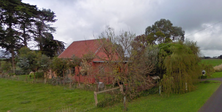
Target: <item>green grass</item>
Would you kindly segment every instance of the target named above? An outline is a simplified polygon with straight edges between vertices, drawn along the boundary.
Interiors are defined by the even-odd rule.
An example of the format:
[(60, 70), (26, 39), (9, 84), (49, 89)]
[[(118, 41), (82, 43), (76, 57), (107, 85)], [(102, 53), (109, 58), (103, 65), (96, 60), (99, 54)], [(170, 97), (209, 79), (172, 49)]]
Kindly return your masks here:
[[(222, 64), (222, 59), (202, 59), (201, 62), (203, 63), (210, 64), (214, 66), (216, 66)], [(212, 78), (221, 78), (222, 76), (222, 72), (217, 72), (213, 73), (214, 74), (210, 77), (208, 77), (209, 79)]]
[(92, 91), (88, 91), (76, 89), (71, 90), (67, 88), (60, 86), (53, 86), (44, 84), (36, 83), (35, 84), (18, 81), (8, 80), (4, 79), (0, 79), (0, 107), (0, 111), (5, 112), (10, 109), (13, 112), (48, 112), (61, 111), (67, 109), (75, 110), (78, 111), (82, 111), (89, 108), (94, 108), (94, 96)]
[[(90, 112), (101, 112), (106, 111), (110, 112), (117, 111), (121, 112), (124, 104), (120, 103), (116, 104), (115, 106), (103, 108), (95, 108), (94, 103), (94, 97), (92, 91), (88, 91), (76, 89), (71, 90), (67, 88), (60, 86), (54, 86), (37, 83), (33, 84), (31, 83), (27, 83), (19, 81), (8, 80), (4, 79), (0, 79), (0, 107), (0, 111), (7, 112), (5, 111), (10, 110), (13, 112), (45, 112), (56, 111), (61, 112), (66, 110), (70, 110), (78, 112), (79, 111), (84, 111), (88, 110)], [(196, 112), (207, 100), (218, 87), (219, 87), (220, 83), (199, 83), (197, 86), (197, 90), (184, 94), (175, 94), (168, 97), (157, 95), (151, 95), (144, 97), (142, 97), (127, 103), (128, 109), (129, 112), (145, 111), (154, 112)], [(102, 99), (103, 94), (98, 95), (98, 99)]]
[(222, 72), (216, 72), (214, 73), (213, 74), (211, 77), (208, 78), (221, 78), (222, 76)]
[(214, 66), (216, 66), (222, 64), (222, 59), (202, 59), (201, 62), (203, 63), (210, 64)]
[[(172, 95), (169, 97), (157, 95), (151, 95), (144, 97), (142, 97), (133, 101), (128, 103), (128, 111), (131, 112), (176, 112), (197, 112), (207, 100), (216, 90), (220, 85), (221, 83), (219, 82), (211, 81), (209, 81), (213, 83), (201, 83), (197, 85), (198, 89), (192, 92), (191, 92), (184, 94), (176, 94)], [(117, 111), (121, 112), (123, 107), (123, 104), (120, 103), (113, 107), (101, 108), (95, 108), (94, 110), (90, 110), (95, 112), (102, 111), (100, 112), (105, 111), (110, 112)]]

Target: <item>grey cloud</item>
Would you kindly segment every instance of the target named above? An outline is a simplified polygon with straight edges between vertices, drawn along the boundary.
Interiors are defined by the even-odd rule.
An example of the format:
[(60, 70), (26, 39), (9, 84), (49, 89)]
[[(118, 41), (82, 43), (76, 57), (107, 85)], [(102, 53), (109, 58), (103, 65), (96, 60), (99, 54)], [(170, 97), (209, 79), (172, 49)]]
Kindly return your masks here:
[(172, 0), (170, 1), (168, 0), (166, 1), (158, 6), (156, 6), (160, 8), (156, 11), (158, 12), (157, 18), (159, 15), (163, 15), (165, 17), (170, 19), (173, 23), (177, 23), (175, 24), (184, 28), (182, 29), (189, 30), (193, 30), (197, 28), (197, 29), (201, 27), (202, 23), (207, 23), (212, 22), (212, 23), (220, 21), (222, 17), (221, 12), (222, 1), (220, 0), (182, 0)]
[[(144, 33), (146, 27), (152, 25), (156, 21), (162, 18), (168, 19), (176, 26), (181, 26), (186, 33), (185, 37), (197, 42), (203, 52), (203, 54), (208, 55), (206, 50), (220, 50), (222, 47), (220, 44), (222, 36), (220, 32), (222, 32), (222, 27), (215, 27), (216, 23), (222, 22), (222, 15), (221, 13), (222, 1), (220, 0), (165, 0), (108, 0), (53, 0), (53, 2), (50, 0), (22, 0), (25, 2), (36, 5), (40, 7), (49, 8), (53, 10), (56, 14), (58, 19), (54, 26), (57, 27), (57, 32), (58, 33), (54, 34), (56, 39), (64, 41), (68, 46), (72, 41), (77, 40), (81, 40), (88, 39), (97, 38), (99, 34), (103, 31), (107, 25), (114, 28), (118, 32), (122, 30), (129, 30), (138, 35)], [(205, 24), (213, 26), (212, 28), (210, 27), (204, 26)], [(216, 54), (215, 52), (210, 54)]]

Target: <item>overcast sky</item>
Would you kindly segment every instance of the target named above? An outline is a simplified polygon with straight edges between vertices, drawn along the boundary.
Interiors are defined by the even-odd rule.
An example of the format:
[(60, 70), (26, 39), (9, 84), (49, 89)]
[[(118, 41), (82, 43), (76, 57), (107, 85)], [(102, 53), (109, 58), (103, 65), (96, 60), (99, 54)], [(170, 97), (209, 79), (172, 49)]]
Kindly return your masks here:
[(50, 9), (55, 12), (58, 20), (54, 25), (57, 29), (56, 33), (54, 35), (55, 39), (60, 40), (65, 42), (67, 47), (74, 41), (98, 38), (98, 37), (105, 29), (107, 25), (115, 29), (116, 32), (125, 31), (130, 31), (138, 35), (145, 33), (145, 28), (152, 25), (156, 21), (160, 20), (161, 18), (168, 19), (172, 22), (174, 26), (178, 26), (182, 28), (185, 32), (185, 38), (190, 39), (188, 40), (196, 41), (201, 50), (201, 54), (205, 56), (217, 56), (222, 55), (222, 0), (22, 0), (23, 2), (28, 3), (32, 5), (37, 5), (37, 7), (42, 8)]

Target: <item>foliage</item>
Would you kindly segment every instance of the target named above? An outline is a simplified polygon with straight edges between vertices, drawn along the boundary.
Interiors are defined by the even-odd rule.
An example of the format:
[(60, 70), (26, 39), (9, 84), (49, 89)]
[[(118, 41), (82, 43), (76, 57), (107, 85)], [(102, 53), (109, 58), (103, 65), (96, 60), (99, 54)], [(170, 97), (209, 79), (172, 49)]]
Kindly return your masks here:
[(83, 55), (82, 58), (82, 59), (88, 61), (86, 62), (90, 62), (95, 58), (95, 54), (92, 52), (88, 52), (88, 53)]
[[(27, 48), (29, 40), (34, 40), (39, 43), (38, 44), (42, 53), (48, 56), (52, 57), (57, 55), (63, 51), (64, 49), (64, 42), (60, 41), (54, 39), (52, 33), (55, 32), (55, 28), (51, 27), (51, 23), (53, 23), (56, 21), (55, 17), (55, 13), (49, 9), (38, 9), (37, 6), (24, 3), (20, 0), (1, 0), (0, 3), (0, 35), (0, 47), (5, 49), (11, 53), (11, 56), (12, 68), (15, 73), (15, 58), (16, 54), (15, 52), (19, 50), (21, 47), (26, 46)], [(27, 59), (22, 59), (25, 60)]]
[(18, 19), (17, 17), (19, 10), (19, 8), (18, 8), (21, 2), (20, 0), (1, 0), (0, 3), (0, 17), (1, 25), (0, 23), (1, 28), (0, 45), (3, 49), (4, 48), (11, 53), (12, 61), (12, 69), (15, 70), (15, 64), (14, 60), (15, 54), (14, 50), (17, 49), (19, 49), (21, 47), (19, 43), (20, 38), (18, 37), (20, 36), (16, 34), (20, 33), (17, 31), (15, 25), (16, 27)]
[(88, 72), (90, 72), (92, 68), (90, 64), (88, 63), (86, 59), (82, 59), (81, 66), (80, 64), (81, 67), (80, 74), (84, 76), (85, 75), (91, 74)]
[[(155, 95), (149, 95), (145, 97), (142, 97), (127, 103), (129, 112), (175, 112), (196, 112), (203, 106), (213, 93), (217, 90), (221, 83), (219, 82), (210, 81), (210, 83), (201, 83), (197, 84), (198, 89), (192, 92), (191, 92), (184, 94), (172, 94), (168, 97), (165, 97), (164, 93), (163, 95), (153, 94)], [(119, 103), (115, 105), (116, 106), (101, 108), (96, 108), (89, 111), (92, 112), (104, 112), (102, 111), (111, 112), (122, 112), (123, 110), (123, 104), (121, 103)]]
[(63, 77), (65, 72), (68, 68), (67, 59), (60, 58), (54, 57), (56, 58), (53, 58), (51, 65), (52, 70), (57, 74), (57, 76)]
[(71, 68), (75, 68), (73, 67), (78, 66), (80, 65), (81, 59), (79, 58), (74, 55), (70, 58), (72, 59), (68, 62), (68, 66)]
[(44, 72), (35, 72), (35, 77), (38, 78), (44, 78)]
[[(0, 88), (1, 98), (0, 105), (0, 110), (5, 111), (9, 111), (7, 110), (19, 112), (28, 111), (60, 111), (65, 108), (69, 108), (73, 111), (79, 111), (102, 112), (106, 111), (111, 112), (122, 112), (123, 108), (122, 102), (118, 103), (115, 103), (115, 105), (110, 107), (110, 106), (103, 108), (96, 108), (94, 98), (91, 91), (87, 91), (78, 89), (71, 90), (63, 86), (53, 86), (46, 84), (37, 83), (33, 84), (29, 83), (25, 83), (22, 81), (17, 81), (2, 79), (0, 79)], [(198, 89), (192, 92), (184, 94), (172, 94), (168, 97), (164, 97), (165, 95), (150, 94), (127, 103), (129, 112), (142, 111), (175, 112), (173, 111), (189, 112), (195, 112), (199, 110), (203, 105), (218, 88), (221, 83), (215, 82), (210, 81), (210, 83), (199, 83), (196, 85)], [(110, 95), (106, 94), (104, 95), (98, 95), (99, 101), (103, 100), (105, 95)], [(5, 103), (9, 101), (11, 103)], [(59, 103), (53, 103), (55, 102), (61, 102)], [(27, 104), (21, 104), (25, 102)], [(74, 108), (73, 105), (77, 105)]]
[(11, 71), (11, 64), (9, 62), (5, 61), (1, 61), (1, 71), (7, 73)]
[(31, 72), (29, 71), (17, 70), (15, 72), (16, 75), (20, 75), (29, 74)]
[(201, 63), (200, 65), (202, 70), (205, 70), (206, 71), (205, 75), (208, 77), (212, 77), (210, 76), (215, 72), (214, 67), (210, 64)]
[(32, 51), (28, 48), (26, 47), (24, 47), (19, 50), (19, 55), (17, 65), (22, 69), (25, 71), (30, 70), (34, 72), (38, 70), (40, 67), (39, 58), (40, 60), (41, 54), (36, 52), (37, 51)]
[(191, 44), (181, 43), (183, 42), (177, 42), (179, 43), (174, 43), (168, 44), (168, 46), (165, 44), (162, 48), (159, 55), (159, 67), (162, 67), (163, 72), (161, 72), (165, 74), (162, 80), (161, 79), (161, 84), (163, 87), (163, 91), (169, 94), (172, 93), (183, 93), (191, 91), (195, 89), (195, 88), (194, 84), (197, 82), (198, 78), (201, 74), (201, 68), (198, 63), (200, 62), (200, 59), (197, 54), (199, 53), (198, 47), (195, 47), (195, 43)]
[(101, 75), (97, 73), (97, 76), (104, 76), (108, 77), (113, 75), (115, 79), (114, 83), (116, 83), (119, 85), (123, 84), (124, 86), (124, 90), (125, 90), (122, 94), (126, 96), (128, 97), (126, 98), (132, 99), (138, 96), (143, 91), (148, 89), (154, 86), (155, 85), (151, 80), (149, 76), (155, 68), (156, 60), (157, 55), (158, 51), (156, 46), (149, 45), (143, 50), (138, 50), (140, 46), (137, 46), (132, 44), (135, 37), (135, 34), (134, 34), (130, 32), (123, 32), (119, 35), (115, 35), (114, 31), (113, 29), (108, 27), (100, 36), (99, 38), (100, 38), (99, 42), (101, 47), (102, 52), (106, 55), (98, 58), (106, 63), (103, 63), (104, 69), (109, 70), (109, 72), (105, 72), (107, 73)]
[[(173, 25), (170, 20), (163, 19), (159, 19), (161, 20), (155, 22), (154, 25), (150, 26), (147, 27), (145, 31), (145, 35), (147, 36), (146, 39), (149, 43), (157, 43), (155, 44), (162, 43), (166, 43), (171, 42), (177, 40), (184, 41), (184, 33), (185, 33), (182, 29), (181, 27), (173, 26)], [(136, 37), (139, 38), (141, 37)]]
[(43, 54), (42, 56), (41, 54), (40, 60), (39, 58), (38, 62), (40, 66), (40, 69), (44, 71), (45, 72), (46, 72), (50, 69), (51, 59), (47, 56)]
[(56, 17), (54, 12), (49, 9), (41, 9), (43, 10), (39, 10), (37, 15), (37, 20), (35, 22), (36, 30), (33, 32), (36, 34), (34, 38), (35, 38), (35, 41), (39, 44), (37, 45), (42, 53), (50, 57), (52, 57), (56, 56), (61, 53), (64, 49), (65, 47), (63, 42), (58, 40), (55, 40), (52, 34), (54, 31), (55, 33), (55, 28), (53, 27), (51, 27), (51, 23), (54, 23), (56, 21), (55, 17)]
[(41, 46), (42, 50), (42, 53), (46, 55), (46, 56), (53, 57), (58, 55), (65, 49), (64, 42), (57, 40), (55, 40), (52, 34), (48, 33), (44, 35), (46, 36), (40, 40), (42, 40), (42, 48)]
[(75, 73), (75, 67), (80, 66), (81, 61), (82, 60), (74, 55), (70, 58), (72, 59), (67, 60), (67, 65), (69, 70), (71, 70), (71, 75), (74, 75)]

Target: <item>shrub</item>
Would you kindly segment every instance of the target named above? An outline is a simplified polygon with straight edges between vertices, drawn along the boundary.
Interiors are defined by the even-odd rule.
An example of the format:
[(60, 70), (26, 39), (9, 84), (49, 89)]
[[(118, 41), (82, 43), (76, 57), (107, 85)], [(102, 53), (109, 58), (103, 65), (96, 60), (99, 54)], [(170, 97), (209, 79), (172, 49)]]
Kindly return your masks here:
[(1, 63), (1, 68), (2, 72), (9, 73), (11, 69), (11, 65), (10, 62), (4, 61), (2, 62)]
[(200, 79), (206, 79), (207, 78), (206, 74), (204, 77), (203, 75), (198, 78)]
[(35, 77), (38, 78), (43, 78), (44, 76), (44, 72), (35, 72)]
[(140, 96), (147, 96), (151, 94), (157, 94), (159, 92), (159, 88), (160, 87), (156, 86), (152, 88), (147, 90), (143, 91)]
[(25, 75), (30, 73), (30, 71), (28, 69), (27, 71), (21, 70), (16, 70), (15, 73), (17, 75)]
[(206, 74), (205, 75), (209, 77), (210, 77), (215, 71), (212, 65), (211, 64), (207, 64), (203, 63), (199, 66), (201, 66), (201, 69), (206, 71)]

